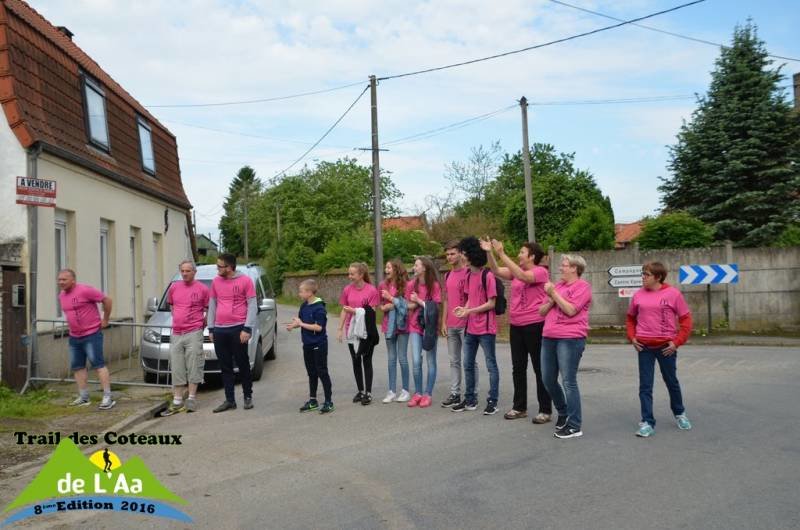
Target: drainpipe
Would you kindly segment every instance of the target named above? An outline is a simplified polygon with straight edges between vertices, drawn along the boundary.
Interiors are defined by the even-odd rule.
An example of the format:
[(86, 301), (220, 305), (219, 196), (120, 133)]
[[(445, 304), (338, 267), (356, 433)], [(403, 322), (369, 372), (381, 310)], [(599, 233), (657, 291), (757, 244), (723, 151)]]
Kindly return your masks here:
[[(38, 335), (36, 323), (37, 317), (37, 295), (38, 261), (38, 206), (28, 206), (29, 234), (29, 284), (28, 288), (29, 320), (30, 352), (29, 357), (27, 379), (37, 376), (36, 366), (38, 362), (37, 356), (38, 352)], [(42, 145), (38, 142), (28, 149), (27, 158), (27, 168), (26, 172), (28, 178), (38, 178), (38, 160), (42, 150)]]

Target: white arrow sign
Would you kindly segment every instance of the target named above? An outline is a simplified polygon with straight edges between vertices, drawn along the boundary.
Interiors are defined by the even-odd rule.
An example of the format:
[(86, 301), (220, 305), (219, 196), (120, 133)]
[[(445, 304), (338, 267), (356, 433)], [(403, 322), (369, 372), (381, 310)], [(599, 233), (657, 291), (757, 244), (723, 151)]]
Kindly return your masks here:
[(608, 274), (613, 277), (620, 276), (637, 276), (641, 275), (642, 269), (642, 265), (629, 265), (625, 266), (613, 266), (608, 269)]
[(633, 277), (635, 276), (626, 276), (624, 277), (613, 277), (608, 280), (608, 284), (612, 287), (618, 288), (631, 287), (642, 287), (642, 280), (641, 276)]

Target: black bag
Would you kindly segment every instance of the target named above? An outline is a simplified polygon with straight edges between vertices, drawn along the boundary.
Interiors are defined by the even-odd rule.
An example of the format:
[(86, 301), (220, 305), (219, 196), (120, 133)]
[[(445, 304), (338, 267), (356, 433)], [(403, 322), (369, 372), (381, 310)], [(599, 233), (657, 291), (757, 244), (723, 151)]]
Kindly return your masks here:
[[(505, 297), (505, 291), (503, 282), (499, 278), (495, 277), (496, 283), (496, 297), (494, 311), (496, 315), (500, 315), (505, 314), (507, 307), (507, 301)], [(487, 294), (487, 299), (488, 301), (487, 278), (489, 270), (484, 267), (481, 272), (482, 285), (485, 293)]]

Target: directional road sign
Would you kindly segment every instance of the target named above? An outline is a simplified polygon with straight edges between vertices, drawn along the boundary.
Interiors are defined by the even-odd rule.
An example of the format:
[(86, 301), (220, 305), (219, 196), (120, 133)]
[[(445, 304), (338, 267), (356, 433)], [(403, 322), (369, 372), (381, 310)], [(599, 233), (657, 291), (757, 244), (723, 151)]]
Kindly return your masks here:
[(625, 266), (613, 266), (608, 269), (608, 274), (613, 277), (622, 276), (640, 276), (642, 271), (642, 265), (627, 265)]
[(612, 287), (618, 288), (631, 287), (642, 287), (642, 280), (641, 276), (624, 276), (622, 277), (613, 277), (608, 280), (608, 284)]
[(689, 284), (693, 285), (706, 284), (717, 284), (738, 283), (738, 264), (710, 264), (708, 265), (681, 265), (679, 273), (679, 280), (681, 284)]
[(638, 291), (638, 288), (619, 288), (618, 291), (618, 296), (621, 298), (632, 298), (636, 291)]

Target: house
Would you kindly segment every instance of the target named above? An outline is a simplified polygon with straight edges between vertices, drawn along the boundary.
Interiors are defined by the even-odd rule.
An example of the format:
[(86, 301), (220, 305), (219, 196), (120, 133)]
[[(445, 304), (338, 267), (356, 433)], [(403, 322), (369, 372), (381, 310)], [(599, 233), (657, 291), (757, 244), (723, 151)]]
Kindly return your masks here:
[(618, 223), (615, 224), (615, 250), (621, 250), (626, 248), (640, 235), (644, 225), (642, 221), (636, 221), (638, 222), (624, 224)]
[[(22, 0), (0, 0), (0, 127), (0, 265), (2, 269), (2, 342), (2, 379), (18, 386), (22, 334), (28, 332), (19, 322), (62, 318), (57, 302), (56, 272), (64, 267), (76, 270), (79, 281), (97, 286), (114, 299), (113, 319), (143, 320), (145, 299), (160, 295), (181, 259), (193, 256), (189, 202), (182, 184), (175, 136), (153, 116), (73, 41), (73, 35), (67, 28), (54, 26)], [(57, 196), (55, 208), (16, 205), (16, 176), (55, 180)], [(8, 301), (16, 293), (13, 307)]]
[(392, 217), (383, 219), (383, 225), (382, 223), (383, 230), (425, 230), (427, 224), (425, 215), (422, 214), (418, 216), (406, 216)]
[(218, 245), (214, 241), (210, 239), (210, 235), (201, 234), (197, 236), (196, 241), (197, 253), (200, 258), (209, 257), (213, 258), (217, 256), (219, 252)]

